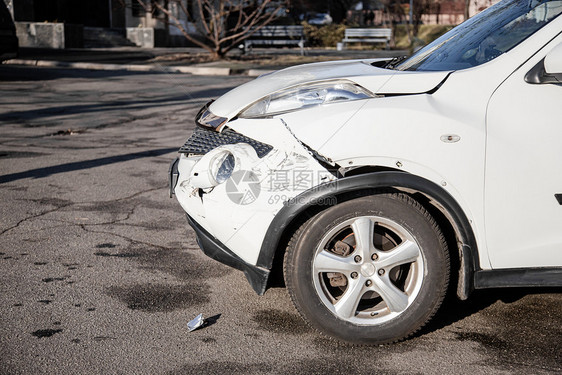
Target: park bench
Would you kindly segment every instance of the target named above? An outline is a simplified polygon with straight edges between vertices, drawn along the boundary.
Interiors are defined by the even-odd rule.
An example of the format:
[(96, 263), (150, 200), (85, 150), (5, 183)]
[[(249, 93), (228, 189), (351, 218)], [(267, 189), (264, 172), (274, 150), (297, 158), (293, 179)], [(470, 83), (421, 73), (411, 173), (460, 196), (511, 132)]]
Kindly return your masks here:
[(297, 25), (292, 25), (290, 26), (265, 26), (258, 30), (247, 39), (244, 42), (244, 50), (251, 50), (253, 46), (281, 46), (285, 45), (290, 46), (298, 46), (301, 50), (301, 55), (304, 55), (304, 48), (305, 38), (303, 26)]
[(349, 28), (345, 30), (345, 35), (342, 41), (343, 47), (345, 48), (346, 43), (350, 43), (354, 42), (361, 43), (386, 43), (386, 49), (389, 49), (389, 43), (391, 39), (392, 35), (392, 30), (387, 28)]

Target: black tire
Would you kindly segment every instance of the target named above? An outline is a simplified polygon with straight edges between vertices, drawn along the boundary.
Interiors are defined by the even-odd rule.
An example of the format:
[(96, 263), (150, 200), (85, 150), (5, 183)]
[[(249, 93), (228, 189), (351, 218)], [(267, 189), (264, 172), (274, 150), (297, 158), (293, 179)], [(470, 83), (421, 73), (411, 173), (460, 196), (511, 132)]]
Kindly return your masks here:
[(290, 241), (284, 258), (284, 272), (286, 284), (294, 305), (307, 323), (328, 336), (353, 344), (380, 344), (394, 342), (407, 338), (427, 323), (436, 312), (445, 296), (448, 287), (450, 266), (448, 249), (442, 233), (431, 215), (415, 200), (404, 194), (380, 194), (353, 199), (334, 206), (312, 217), (297, 230)]

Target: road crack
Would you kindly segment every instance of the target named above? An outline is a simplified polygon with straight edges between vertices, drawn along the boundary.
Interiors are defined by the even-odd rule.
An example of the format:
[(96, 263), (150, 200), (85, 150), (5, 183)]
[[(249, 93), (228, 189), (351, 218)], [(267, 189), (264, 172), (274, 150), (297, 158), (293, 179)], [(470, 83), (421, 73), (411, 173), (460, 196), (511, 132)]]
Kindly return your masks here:
[[(36, 219), (51, 213), (56, 212), (64, 208), (84, 204), (105, 204), (124, 201), (137, 197), (143, 194), (158, 190), (164, 189), (165, 185), (160, 187), (152, 188), (135, 193), (129, 196), (106, 201), (96, 201), (74, 202), (64, 204), (60, 204), (58, 207), (33, 215), (24, 218), (18, 221), (16, 224), (1, 231), (0, 232), (0, 237), (8, 232), (17, 228), (24, 223), (31, 220)], [(138, 206), (138, 204), (132, 208), (131, 212), (128, 212), (125, 218), (112, 221), (105, 223), (87, 224), (90, 225), (107, 225), (116, 224), (129, 219), (134, 212), (134, 211)], [(71, 225), (85, 225), (83, 224), (66, 222)], [(56, 219), (58, 221), (65, 222), (67, 221)], [(37, 201), (36, 199), (31, 201)]]

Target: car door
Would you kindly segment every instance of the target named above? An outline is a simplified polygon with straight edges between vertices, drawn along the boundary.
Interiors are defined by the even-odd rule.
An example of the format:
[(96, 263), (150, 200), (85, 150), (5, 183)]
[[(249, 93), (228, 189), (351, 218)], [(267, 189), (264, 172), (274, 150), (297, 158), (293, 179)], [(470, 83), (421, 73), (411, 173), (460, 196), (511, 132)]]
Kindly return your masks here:
[(494, 93), (489, 101), (487, 115), (487, 136), (485, 186), (485, 222), (488, 251), (492, 268), (550, 267), (562, 265), (562, 198), (557, 199), (557, 194), (562, 194), (562, 84), (542, 83), (528, 83), (525, 78), (528, 72), (543, 60), (546, 55), (562, 42), (562, 36), (559, 34), (505, 80)]

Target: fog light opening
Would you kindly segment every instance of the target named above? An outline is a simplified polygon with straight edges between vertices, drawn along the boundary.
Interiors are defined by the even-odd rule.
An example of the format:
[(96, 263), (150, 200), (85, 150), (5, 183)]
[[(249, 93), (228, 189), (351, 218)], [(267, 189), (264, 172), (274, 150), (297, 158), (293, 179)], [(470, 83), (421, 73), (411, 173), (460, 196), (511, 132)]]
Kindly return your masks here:
[(236, 165), (236, 161), (234, 155), (229, 152), (225, 152), (216, 156), (216, 157), (211, 164), (211, 174), (212, 176), (218, 184), (221, 184), (228, 180), (232, 174), (234, 170)]

